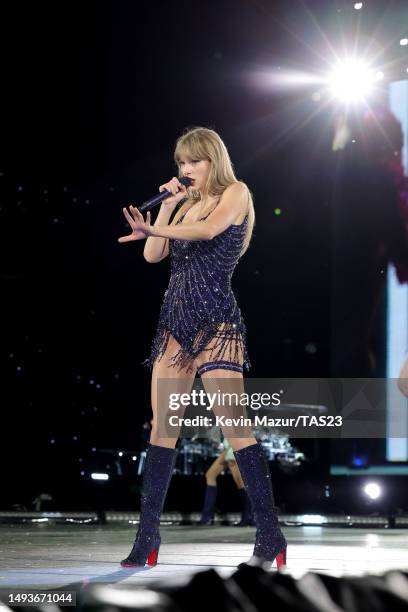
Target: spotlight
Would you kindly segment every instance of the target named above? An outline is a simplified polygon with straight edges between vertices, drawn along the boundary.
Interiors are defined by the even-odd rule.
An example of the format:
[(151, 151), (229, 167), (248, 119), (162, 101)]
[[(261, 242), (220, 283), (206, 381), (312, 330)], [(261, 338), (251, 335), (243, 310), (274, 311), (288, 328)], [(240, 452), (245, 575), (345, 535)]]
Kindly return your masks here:
[(373, 71), (364, 62), (356, 60), (348, 60), (338, 64), (329, 76), (328, 80), (333, 97), (337, 98), (345, 102), (361, 101), (371, 92), (375, 78)]
[(109, 475), (105, 473), (93, 473), (92, 472), (91, 477), (93, 480), (101, 480), (105, 481), (109, 479)]
[(401, 39), (400, 40), (400, 45), (403, 46), (407, 46), (408, 44), (408, 38), (403, 38)]
[(364, 486), (364, 491), (367, 496), (371, 499), (378, 499), (380, 496), (382, 492), (380, 487), (377, 483), (371, 482)]
[(362, 1), (354, 4), (354, 8), (355, 10), (359, 10), (362, 9), (363, 5)]

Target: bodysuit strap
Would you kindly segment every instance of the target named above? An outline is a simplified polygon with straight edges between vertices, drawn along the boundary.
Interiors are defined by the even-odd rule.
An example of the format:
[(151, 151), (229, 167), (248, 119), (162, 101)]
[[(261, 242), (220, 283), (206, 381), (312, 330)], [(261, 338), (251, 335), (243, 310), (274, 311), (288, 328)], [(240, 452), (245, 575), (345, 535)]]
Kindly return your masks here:
[(215, 207), (213, 210), (208, 213), (203, 217), (200, 218), (196, 221), (202, 221), (206, 219), (213, 211), (214, 209), (215, 211)]

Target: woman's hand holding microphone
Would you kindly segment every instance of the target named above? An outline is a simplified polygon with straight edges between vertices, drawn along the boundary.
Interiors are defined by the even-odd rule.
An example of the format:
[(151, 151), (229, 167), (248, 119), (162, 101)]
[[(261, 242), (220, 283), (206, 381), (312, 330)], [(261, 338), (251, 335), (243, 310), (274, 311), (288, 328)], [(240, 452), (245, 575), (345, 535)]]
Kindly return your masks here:
[[(151, 216), (150, 211), (147, 212), (145, 221), (141, 212), (134, 205), (129, 205), (129, 212), (125, 206), (123, 209), (123, 213), (132, 230), (131, 234), (117, 238), (120, 243), (144, 239), (154, 234), (153, 233), (151, 223)], [(161, 205), (164, 210), (171, 214), (177, 205), (185, 196), (187, 192), (187, 188), (181, 183), (177, 177), (173, 177), (170, 181), (164, 184), (159, 187), (159, 193), (166, 190), (174, 194), (164, 199)]]
[(173, 177), (169, 182), (164, 184), (159, 187), (160, 192), (166, 190), (174, 194), (163, 200), (162, 205), (164, 208), (170, 210), (171, 213), (180, 201), (184, 198), (187, 192), (186, 186), (181, 183), (177, 177)]

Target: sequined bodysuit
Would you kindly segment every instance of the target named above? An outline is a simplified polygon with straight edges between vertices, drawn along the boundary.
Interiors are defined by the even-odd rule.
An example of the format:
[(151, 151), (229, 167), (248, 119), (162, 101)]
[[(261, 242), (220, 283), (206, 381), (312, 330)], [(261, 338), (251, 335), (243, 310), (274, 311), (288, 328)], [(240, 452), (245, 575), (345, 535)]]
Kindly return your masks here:
[[(250, 366), (246, 348), (246, 334), (245, 325), (231, 287), (231, 278), (238, 261), (247, 228), (248, 217), (239, 225), (231, 225), (211, 240), (169, 240), (169, 251), (171, 262), (171, 277), (160, 312), (159, 321), (150, 356), (144, 363), (150, 366), (165, 353), (170, 335), (174, 337), (180, 346), (179, 350), (172, 358), (171, 363), (178, 368), (190, 368), (194, 359), (205, 350), (205, 365), (199, 369), (199, 375), (205, 371), (218, 368), (241, 371), (244, 365), (248, 370)], [(182, 222), (184, 215), (177, 222)]]

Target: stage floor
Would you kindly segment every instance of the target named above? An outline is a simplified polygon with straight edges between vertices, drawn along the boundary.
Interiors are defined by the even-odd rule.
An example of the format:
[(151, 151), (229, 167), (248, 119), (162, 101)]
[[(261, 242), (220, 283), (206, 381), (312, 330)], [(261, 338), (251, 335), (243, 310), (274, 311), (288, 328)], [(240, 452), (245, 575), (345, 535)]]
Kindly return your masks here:
[[(223, 527), (161, 526), (162, 544), (159, 555), (159, 563), (155, 568), (121, 569), (118, 562), (129, 553), (136, 526), (120, 524), (94, 525), (57, 525), (44, 522), (35, 524), (0, 525), (0, 588), (53, 588), (80, 587), (92, 583), (116, 584), (120, 586), (177, 586), (187, 583), (194, 573), (213, 567), (224, 578), (235, 572), (237, 564), (251, 557), (255, 528)], [(327, 573), (334, 576), (372, 574), (381, 574), (390, 569), (408, 570), (408, 529), (338, 528), (312, 526), (308, 527), (282, 526), (288, 542), (288, 566), (286, 571), (297, 579), (309, 571)]]

